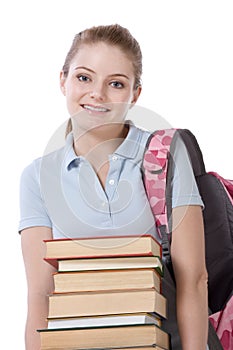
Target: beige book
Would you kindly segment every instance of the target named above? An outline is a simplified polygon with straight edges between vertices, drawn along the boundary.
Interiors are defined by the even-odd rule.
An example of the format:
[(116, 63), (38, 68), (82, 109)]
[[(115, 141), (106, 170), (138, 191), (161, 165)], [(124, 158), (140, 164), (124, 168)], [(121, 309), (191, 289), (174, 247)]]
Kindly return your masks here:
[(102, 349), (106, 348), (108, 349), (115, 348), (145, 346), (150, 347), (156, 345), (165, 349), (169, 349), (169, 338), (168, 334), (158, 327), (154, 325), (134, 325), (132, 326), (122, 326), (94, 328), (81, 328), (57, 330), (58, 329), (50, 330), (39, 330), (41, 341), (41, 350), (56, 350), (67, 349), (71, 350), (78, 349)]
[(92, 291), (124, 289), (133, 289), (154, 288), (160, 292), (161, 286), (161, 276), (157, 273), (155, 269), (129, 269), (125, 270), (106, 270), (104, 271), (100, 270), (96, 271), (78, 272), (67, 272), (63, 273), (59, 272), (54, 274), (54, 287), (55, 285), (54, 293), (84, 292), (88, 291)]
[(89, 316), (113, 314), (132, 313), (138, 312), (157, 313), (159, 316), (166, 317), (167, 305), (165, 297), (154, 289), (141, 289), (137, 290), (117, 290), (107, 291), (75, 293), (54, 294), (49, 296), (49, 313), (48, 318), (61, 318), (66, 317)]

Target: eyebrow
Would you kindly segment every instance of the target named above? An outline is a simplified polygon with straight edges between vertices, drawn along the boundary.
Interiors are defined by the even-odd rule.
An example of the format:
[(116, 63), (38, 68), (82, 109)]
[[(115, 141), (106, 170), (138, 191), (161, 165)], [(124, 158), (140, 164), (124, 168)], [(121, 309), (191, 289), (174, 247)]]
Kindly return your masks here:
[[(84, 66), (78, 66), (74, 68), (74, 70), (83, 69), (84, 69), (91, 72), (92, 73), (96, 74), (96, 72), (89, 68)], [(113, 73), (115, 74), (110, 74), (109, 77), (119, 76), (124, 77), (129, 80), (129, 77), (127, 75), (120, 73)]]
[(74, 70), (83, 69), (84, 69), (93, 73), (95, 73), (93, 70), (87, 67), (83, 66), (78, 66), (74, 68)]

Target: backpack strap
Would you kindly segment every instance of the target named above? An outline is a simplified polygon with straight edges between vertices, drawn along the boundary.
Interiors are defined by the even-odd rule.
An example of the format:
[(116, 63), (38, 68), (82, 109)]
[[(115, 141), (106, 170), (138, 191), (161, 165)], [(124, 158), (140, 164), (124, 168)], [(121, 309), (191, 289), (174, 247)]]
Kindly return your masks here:
[(155, 220), (156, 227), (162, 241), (162, 245), (163, 259), (170, 260), (170, 246), (171, 220), (169, 220), (171, 211), (171, 203), (170, 186), (171, 182), (169, 178), (171, 175), (171, 163), (172, 165), (171, 148), (176, 136), (178, 134), (176, 129), (165, 129), (163, 130), (159, 130), (153, 133), (148, 139), (145, 150), (142, 165), (145, 187), (148, 198)]
[(191, 162), (193, 170), (195, 176), (199, 176), (205, 174), (206, 172), (205, 166), (202, 153), (196, 138), (189, 129), (179, 129), (178, 131), (187, 149)]
[(142, 167), (143, 169), (144, 181), (147, 194), (155, 219), (155, 223), (161, 237), (164, 230), (168, 233), (167, 234), (171, 232), (170, 211), (171, 213), (171, 195), (170, 190), (172, 162), (172, 149), (177, 137), (181, 137), (188, 151), (195, 176), (204, 175), (206, 171), (201, 150), (195, 137), (188, 129), (175, 129), (171, 129), (157, 130), (149, 137), (146, 146)]

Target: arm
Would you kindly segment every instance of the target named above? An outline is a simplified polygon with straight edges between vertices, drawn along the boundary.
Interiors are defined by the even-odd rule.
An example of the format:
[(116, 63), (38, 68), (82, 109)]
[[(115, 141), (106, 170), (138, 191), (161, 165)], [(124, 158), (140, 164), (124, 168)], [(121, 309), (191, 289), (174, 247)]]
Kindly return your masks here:
[(43, 241), (45, 239), (52, 239), (51, 229), (47, 227), (34, 227), (25, 229), (21, 233), (21, 238), (22, 250), (25, 267), (28, 289), (28, 308), (26, 325), (25, 338), (26, 350), (40, 350), (40, 336), (36, 329), (47, 328), (48, 304), (48, 295), (53, 292), (53, 282), (52, 273), (56, 270), (52, 266), (43, 260), (45, 253), (45, 245)]
[(171, 248), (171, 256), (176, 280), (177, 290), (177, 315), (179, 330), (181, 338), (183, 350), (206, 350), (208, 331), (208, 310), (207, 287), (207, 273), (205, 265), (204, 233), (201, 206), (192, 206), (182, 206), (173, 209), (173, 228)]

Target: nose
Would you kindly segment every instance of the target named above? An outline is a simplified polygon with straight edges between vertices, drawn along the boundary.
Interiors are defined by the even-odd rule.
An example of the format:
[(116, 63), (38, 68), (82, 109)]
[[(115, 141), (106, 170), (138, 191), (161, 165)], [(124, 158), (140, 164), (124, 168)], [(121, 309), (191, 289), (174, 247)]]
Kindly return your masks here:
[(105, 92), (103, 84), (94, 84), (96, 85), (92, 86), (92, 90), (90, 92), (90, 94), (89, 94), (92, 99), (103, 101), (105, 97)]

